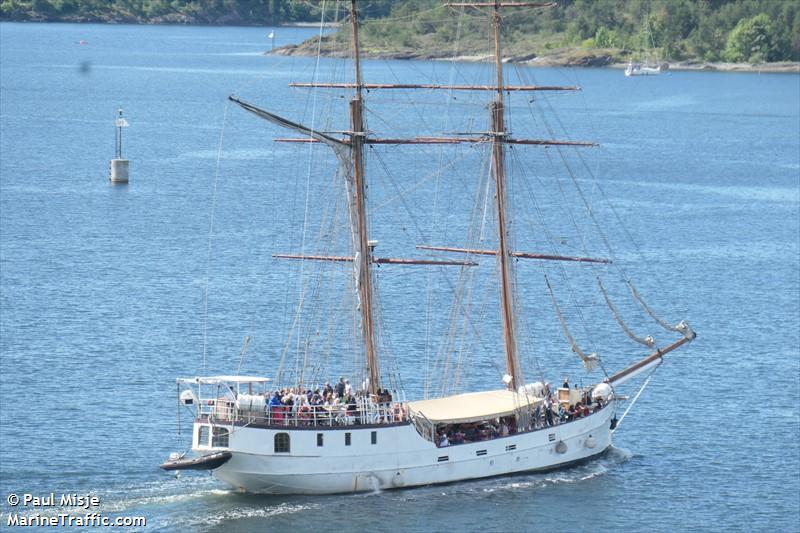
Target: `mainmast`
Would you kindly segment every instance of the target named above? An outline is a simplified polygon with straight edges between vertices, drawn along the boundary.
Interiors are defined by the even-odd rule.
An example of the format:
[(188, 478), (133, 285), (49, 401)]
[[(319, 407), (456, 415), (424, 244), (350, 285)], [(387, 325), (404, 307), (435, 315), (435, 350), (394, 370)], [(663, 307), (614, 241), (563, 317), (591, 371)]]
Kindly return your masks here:
[(507, 201), (505, 171), (505, 139), (507, 135), (504, 122), (504, 108), (502, 51), (500, 37), (500, 1), (495, 0), (492, 18), (495, 46), (495, 59), (497, 78), (497, 90), (495, 99), (490, 108), (493, 140), (492, 141), (492, 168), (496, 186), (496, 195), (499, 247), (497, 255), (500, 274), (502, 320), (507, 372), (511, 378), (506, 385), (512, 390), (525, 383), (517, 353), (514, 316), (513, 273), (507, 239), (508, 234), (506, 212)]
[(355, 259), (356, 281), (359, 294), (362, 328), (368, 376), (368, 391), (375, 395), (380, 387), (378, 359), (375, 344), (371, 266), (372, 262), (372, 249), (368, 237), (366, 198), (366, 189), (363, 151), (366, 134), (364, 126), (363, 113), (362, 86), (358, 32), (358, 21), (357, 0), (351, 0), (351, 18), (355, 75), (355, 95), (350, 102), (351, 138), (351, 150), (353, 166), (353, 198), (357, 232), (355, 246), (357, 254)]

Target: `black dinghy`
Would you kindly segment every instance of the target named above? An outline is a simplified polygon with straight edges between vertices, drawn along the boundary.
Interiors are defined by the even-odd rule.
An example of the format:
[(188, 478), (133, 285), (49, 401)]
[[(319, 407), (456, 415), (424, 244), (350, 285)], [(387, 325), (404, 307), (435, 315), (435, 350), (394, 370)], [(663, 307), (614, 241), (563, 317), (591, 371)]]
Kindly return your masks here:
[(170, 459), (159, 466), (166, 471), (180, 470), (212, 470), (221, 466), (227, 462), (232, 456), (231, 451), (222, 451), (196, 457), (186, 458), (181, 457)]

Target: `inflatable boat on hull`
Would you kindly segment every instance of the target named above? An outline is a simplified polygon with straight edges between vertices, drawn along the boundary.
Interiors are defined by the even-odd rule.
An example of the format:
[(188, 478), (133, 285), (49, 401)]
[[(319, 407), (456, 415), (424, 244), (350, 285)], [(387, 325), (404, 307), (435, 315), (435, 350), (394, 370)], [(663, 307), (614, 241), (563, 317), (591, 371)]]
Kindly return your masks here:
[(212, 470), (217, 468), (229, 461), (232, 456), (231, 451), (222, 451), (197, 457), (189, 458), (183, 458), (171, 459), (160, 465), (161, 468), (168, 471), (179, 470)]

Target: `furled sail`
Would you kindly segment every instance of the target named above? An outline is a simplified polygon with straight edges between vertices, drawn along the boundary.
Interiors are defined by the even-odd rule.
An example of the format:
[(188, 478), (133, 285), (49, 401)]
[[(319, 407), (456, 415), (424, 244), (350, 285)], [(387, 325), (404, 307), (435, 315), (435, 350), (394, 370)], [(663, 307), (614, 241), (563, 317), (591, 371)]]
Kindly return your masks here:
[(349, 150), (349, 146), (347, 142), (340, 140), (308, 127), (294, 122), (275, 114), (262, 109), (254, 105), (239, 99), (231, 94), (228, 99), (249, 112), (279, 126), (306, 134), (315, 139), (326, 144), (332, 148), (339, 154), (339, 150), (345, 152)]
[(650, 348), (655, 347), (655, 340), (651, 334), (643, 338), (636, 335), (623, 321), (616, 308), (611, 301), (607, 292), (599, 277), (598, 276), (597, 281), (605, 300), (615, 319), (620, 326), (631, 339)]
[(555, 310), (563, 331), (567, 339), (570, 343), (572, 351), (578, 355), (582, 361), (587, 372), (590, 372), (596, 369), (600, 362), (599, 356), (595, 353), (587, 354), (580, 349), (569, 330), (566, 322), (556, 300), (548, 278), (545, 275), (545, 281), (551, 297)]
[(237, 104), (247, 111), (261, 118), (281, 127), (299, 132), (307, 135), (311, 138), (327, 145), (333, 150), (339, 162), (341, 172), (345, 176), (349, 186), (352, 179), (349, 169), (352, 165), (351, 152), (351, 144), (344, 140), (338, 139), (307, 126), (295, 122), (260, 108), (231, 95), (228, 99)]

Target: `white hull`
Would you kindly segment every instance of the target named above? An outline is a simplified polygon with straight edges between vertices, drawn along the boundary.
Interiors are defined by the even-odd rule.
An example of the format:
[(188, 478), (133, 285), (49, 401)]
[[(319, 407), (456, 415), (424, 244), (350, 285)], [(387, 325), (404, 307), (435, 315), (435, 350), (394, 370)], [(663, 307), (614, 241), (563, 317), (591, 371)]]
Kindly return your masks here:
[(642, 76), (659, 75), (662, 71), (662, 67), (634, 67), (628, 66), (625, 71), (625, 76)]
[[(232, 452), (232, 459), (212, 472), (216, 477), (241, 491), (256, 493), (287, 494), (333, 494), (419, 486), (533, 471), (548, 470), (585, 460), (603, 453), (611, 444), (610, 420), (614, 411), (612, 405), (587, 417), (559, 425), (500, 438), (439, 448), (420, 436), (412, 425), (351, 427), (332, 429), (318, 429), (237, 427), (231, 432), (228, 450)], [(273, 443), (277, 433), (288, 433), (291, 444), (291, 453), (274, 453)], [(218, 448), (194, 447), (201, 454)], [(324, 446), (317, 446), (317, 436), (322, 433)], [(345, 445), (345, 433), (350, 433), (350, 446)], [(197, 422), (195, 426), (195, 440), (199, 426), (208, 424)], [(376, 434), (376, 443), (372, 444), (372, 432)]]

